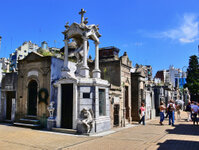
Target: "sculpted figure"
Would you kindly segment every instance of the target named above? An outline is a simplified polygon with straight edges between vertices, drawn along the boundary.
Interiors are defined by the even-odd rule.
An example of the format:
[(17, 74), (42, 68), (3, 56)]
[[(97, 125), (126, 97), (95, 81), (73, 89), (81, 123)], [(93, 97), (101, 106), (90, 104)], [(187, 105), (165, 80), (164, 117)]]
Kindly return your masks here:
[(82, 119), (82, 123), (87, 127), (87, 133), (91, 133), (90, 132), (92, 128), (93, 118), (93, 113), (91, 109), (88, 110), (84, 108), (81, 112), (82, 116), (83, 114), (84, 119)]
[(50, 118), (53, 118), (53, 114), (55, 109), (53, 105), (54, 105), (54, 101), (52, 101), (51, 103), (50, 101), (50, 106), (47, 108), (49, 112), (50, 116)]

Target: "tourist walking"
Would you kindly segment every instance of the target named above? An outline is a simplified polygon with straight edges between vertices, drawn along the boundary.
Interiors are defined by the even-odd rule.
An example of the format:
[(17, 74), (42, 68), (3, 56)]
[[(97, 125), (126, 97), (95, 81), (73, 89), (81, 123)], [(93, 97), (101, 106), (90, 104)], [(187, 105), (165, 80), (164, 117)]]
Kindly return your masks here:
[(198, 126), (198, 122), (197, 115), (199, 111), (199, 110), (198, 106), (196, 102), (194, 102), (194, 104), (191, 109), (192, 111), (192, 115), (193, 119), (192, 117), (193, 123), (194, 126), (195, 124), (196, 122)]
[(186, 107), (186, 110), (185, 110), (187, 113), (187, 121), (189, 122), (191, 119), (191, 102), (189, 101)]
[(181, 120), (181, 105), (178, 104), (176, 107), (177, 116), (177, 120)]
[(160, 107), (160, 125), (163, 125), (164, 117), (164, 111), (166, 108), (163, 101), (161, 101), (160, 105), (159, 109)]
[[(194, 106), (194, 101), (191, 101), (191, 109), (192, 111), (192, 107)], [(193, 122), (193, 114), (191, 110), (191, 119)]]
[(175, 114), (175, 105), (173, 101), (174, 100), (170, 100), (169, 105), (168, 103), (167, 108), (169, 116), (169, 125), (170, 125), (174, 126)]
[(142, 121), (143, 125), (145, 125), (145, 106), (143, 102), (141, 103), (140, 112), (140, 118), (141, 118), (139, 122), (140, 125)]

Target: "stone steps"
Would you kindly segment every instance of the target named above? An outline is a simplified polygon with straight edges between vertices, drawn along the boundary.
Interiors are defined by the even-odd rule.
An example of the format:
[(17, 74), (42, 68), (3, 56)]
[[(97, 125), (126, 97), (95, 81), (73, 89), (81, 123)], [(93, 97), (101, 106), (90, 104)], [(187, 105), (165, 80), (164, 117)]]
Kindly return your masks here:
[(77, 134), (77, 130), (72, 129), (58, 128), (52, 128), (52, 131), (57, 132), (65, 133), (70, 134)]
[(37, 129), (38, 128), (40, 128), (40, 124), (31, 124), (23, 123), (15, 122), (14, 125), (17, 126), (25, 127)]
[(37, 120), (37, 116), (30, 115), (26, 115), (24, 118), (26, 119)]
[(22, 118), (17, 122), (14, 123), (15, 126), (28, 127), (26, 128), (40, 129), (41, 127), (40, 122), (37, 118), (36, 116), (27, 116), (23, 118)]
[(33, 124), (39, 124), (39, 120), (35, 120), (24, 118), (23, 118), (19, 120), (20, 123)]
[(11, 120), (4, 120), (3, 122), (12, 124), (14, 122)]

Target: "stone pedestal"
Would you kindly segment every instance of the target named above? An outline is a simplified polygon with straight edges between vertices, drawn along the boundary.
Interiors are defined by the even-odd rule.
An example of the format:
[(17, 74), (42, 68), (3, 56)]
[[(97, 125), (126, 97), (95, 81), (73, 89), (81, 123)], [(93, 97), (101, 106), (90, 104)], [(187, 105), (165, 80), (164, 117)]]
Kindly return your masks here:
[(48, 130), (52, 130), (53, 127), (55, 127), (55, 119), (50, 118), (48, 119), (47, 120), (47, 128)]
[(87, 129), (85, 125), (81, 122), (78, 122), (77, 125), (77, 133), (80, 134), (86, 134), (87, 133)]
[(93, 78), (101, 78), (101, 72), (98, 68), (98, 70), (93, 70)]
[(80, 74), (82, 77), (89, 78), (90, 77), (89, 74), (89, 68), (87, 67), (83, 67), (81, 68), (80, 69)]

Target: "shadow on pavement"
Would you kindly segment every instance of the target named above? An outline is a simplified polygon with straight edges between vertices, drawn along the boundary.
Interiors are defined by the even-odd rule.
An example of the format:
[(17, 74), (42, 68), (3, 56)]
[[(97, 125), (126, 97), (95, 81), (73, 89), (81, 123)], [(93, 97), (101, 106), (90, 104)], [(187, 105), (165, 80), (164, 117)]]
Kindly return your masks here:
[(158, 149), (159, 150), (198, 150), (199, 148), (199, 142), (192, 141), (176, 140), (167, 140), (163, 143), (159, 143), (156, 145), (160, 145)]
[[(195, 126), (191, 124), (178, 124), (180, 125), (175, 125), (175, 128), (173, 129), (168, 129), (165, 131), (169, 133), (167, 134), (176, 134), (187, 135), (191, 135), (198, 136), (199, 134), (199, 126), (195, 125), (197, 126)], [(198, 148), (199, 150), (199, 147)]]

